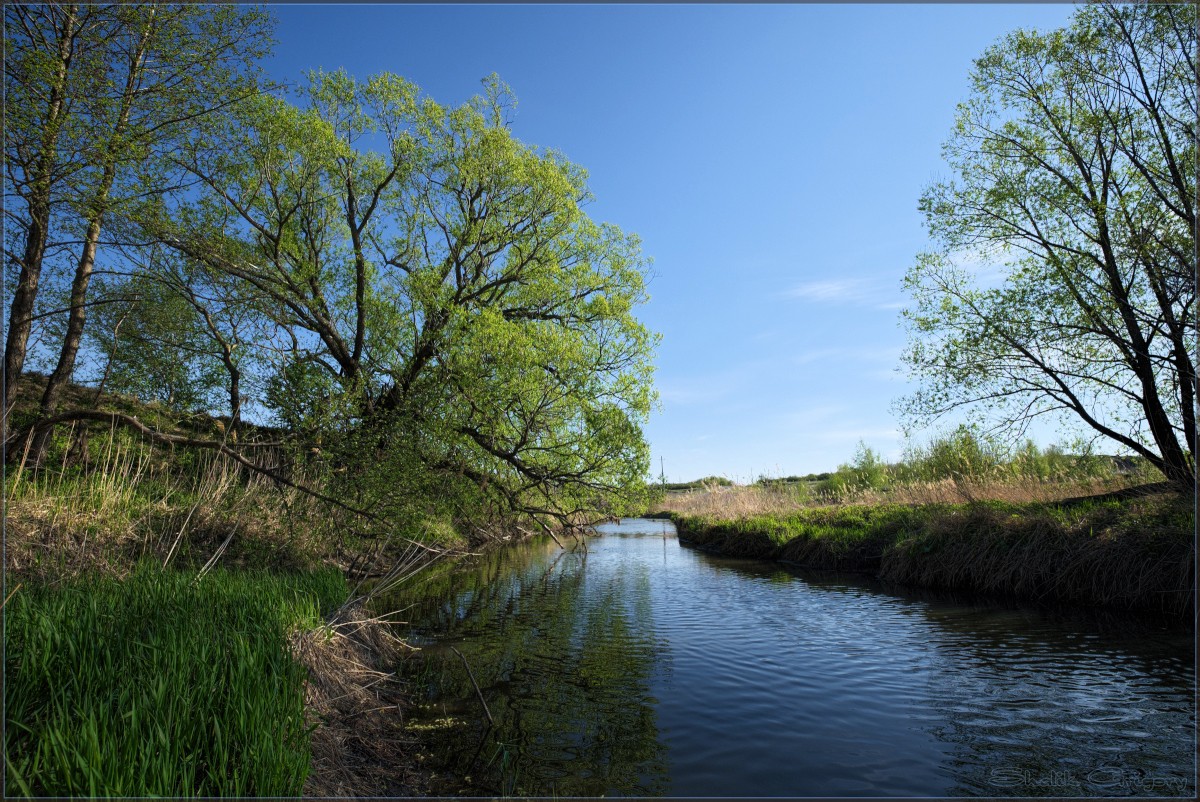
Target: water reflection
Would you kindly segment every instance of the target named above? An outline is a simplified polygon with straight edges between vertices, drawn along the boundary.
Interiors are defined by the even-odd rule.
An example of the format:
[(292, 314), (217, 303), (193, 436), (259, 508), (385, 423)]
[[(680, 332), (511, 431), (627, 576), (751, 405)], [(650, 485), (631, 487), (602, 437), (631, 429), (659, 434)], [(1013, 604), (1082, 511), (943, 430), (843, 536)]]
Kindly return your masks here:
[(412, 597), (389, 600), (410, 603), (409, 617), (438, 638), (428, 649), (435, 680), (429, 684), (430, 715), (467, 710), (477, 721), (480, 705), (466, 670), (448, 647), (455, 646), (466, 657), (489, 705), (496, 727), (453, 725), (437, 732), (437, 750), (454, 774), (472, 777), (472, 791), (522, 795), (598, 796), (608, 793), (662, 795), (666, 786), (665, 749), (659, 739), (649, 678), (670, 671), (660, 644), (653, 639), (654, 614), (648, 603), (649, 577), (645, 566), (634, 563), (599, 577), (589, 573), (584, 552), (563, 553), (551, 542), (504, 550), (433, 578)]
[(604, 528), (587, 554), (561, 552), (552, 542), (519, 546), (431, 576), (425, 586), (408, 591), (413, 635), (430, 637), (429, 717), (458, 712), (473, 723), (481, 718), (475, 691), (450, 644), (467, 656), (498, 725), (490, 732), (475, 724), (440, 730), (452, 772), (471, 775), (483, 792), (549, 795), (784, 795), (1189, 796), (1194, 789), (1195, 701), (1191, 635), (1152, 619), (1048, 611), (889, 588), (862, 576), (807, 573), (770, 563), (725, 559), (678, 547), (668, 523), (649, 521)]

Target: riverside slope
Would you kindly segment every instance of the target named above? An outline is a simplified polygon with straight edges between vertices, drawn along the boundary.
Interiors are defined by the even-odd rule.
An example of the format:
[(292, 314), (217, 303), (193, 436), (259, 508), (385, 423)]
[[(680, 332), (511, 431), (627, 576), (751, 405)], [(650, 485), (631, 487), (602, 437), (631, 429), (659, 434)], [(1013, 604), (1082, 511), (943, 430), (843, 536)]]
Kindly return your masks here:
[(1180, 493), (1167, 492), (1141, 497), (1049, 504), (994, 503), (812, 507), (785, 514), (728, 519), (670, 513), (682, 543), (725, 555), (784, 561), (809, 568), (867, 572), (883, 580), (914, 586), (997, 594), (1031, 601), (1094, 605), (1176, 616), (1192, 615), (1195, 603), (1195, 501)]

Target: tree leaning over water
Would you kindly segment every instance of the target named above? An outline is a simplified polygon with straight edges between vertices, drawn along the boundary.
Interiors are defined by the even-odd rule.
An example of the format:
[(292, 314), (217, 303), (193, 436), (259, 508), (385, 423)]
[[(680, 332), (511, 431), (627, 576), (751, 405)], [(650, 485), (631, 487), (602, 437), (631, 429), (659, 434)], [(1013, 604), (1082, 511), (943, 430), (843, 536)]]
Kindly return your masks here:
[[(586, 172), (555, 152), (529, 147), (513, 138), (508, 119), (516, 101), (498, 79), (487, 79), (485, 94), (458, 108), (441, 107), (398, 76), (386, 74), (361, 82), (344, 73), (315, 73), (293, 96), (265, 93), (257, 62), (269, 45), (269, 18), (259, 9), (164, 4), (6, 7), (6, 189), (6, 257), (14, 290), (6, 337), (5, 414), (11, 409), (30, 345), (42, 339), (36, 358), (50, 373), (37, 410), (22, 408), (20, 432), (7, 426), (6, 456), (43, 464), (53, 426), (94, 420), (124, 426), (161, 442), (222, 450), (249, 470), (263, 470), (241, 450), (237, 431), (248, 389), (283, 423), (291, 460), (267, 472), (289, 484), (297, 467), (323, 498), (394, 524), (443, 520), (548, 525), (616, 511), (640, 496), (648, 458), (640, 428), (653, 402), (651, 360), (655, 339), (632, 314), (645, 297), (646, 268), (637, 238), (587, 217)], [(223, 443), (151, 428), (127, 415), (103, 411), (106, 388), (166, 403), (172, 413), (229, 410), (230, 424)], [(79, 361), (99, 382), (87, 409), (58, 409)]]
[[(904, 312), (912, 336), (904, 358), (922, 386), (900, 407), (912, 421), (926, 421), (967, 405), (982, 405), (1002, 427), (1022, 429), (1038, 415), (1062, 414), (1147, 459), (1176, 485), (1195, 487), (1196, 321), (1196, 18), (1194, 6), (1099, 3), (1079, 9), (1069, 29), (1045, 33), (1016, 31), (992, 47), (974, 64), (972, 97), (959, 107), (955, 128), (943, 151), (956, 177), (928, 186), (920, 204), (939, 250), (921, 255), (904, 280), (914, 304)], [(955, 257), (1005, 262), (1003, 283), (981, 288)]]
[(623, 506), (639, 496), (649, 459), (640, 428), (653, 402), (651, 355), (656, 339), (631, 314), (645, 298), (645, 264), (637, 238), (587, 218), (586, 172), (556, 153), (528, 147), (513, 138), (507, 119), (515, 100), (497, 78), (485, 80), (486, 93), (457, 108), (443, 108), (400, 77), (384, 73), (362, 82), (344, 73), (313, 73), (298, 104), (265, 95), (229, 114), (224, 128), (208, 132), (222, 148), (197, 138), (175, 160), (205, 188), (198, 197), (154, 200), (137, 218), (156, 243), (243, 288), (271, 318), (278, 335), (255, 344), (261, 361), (272, 366), (266, 401), (347, 500), (397, 520), (428, 518), (431, 511), (480, 523), (515, 514), (544, 525)]

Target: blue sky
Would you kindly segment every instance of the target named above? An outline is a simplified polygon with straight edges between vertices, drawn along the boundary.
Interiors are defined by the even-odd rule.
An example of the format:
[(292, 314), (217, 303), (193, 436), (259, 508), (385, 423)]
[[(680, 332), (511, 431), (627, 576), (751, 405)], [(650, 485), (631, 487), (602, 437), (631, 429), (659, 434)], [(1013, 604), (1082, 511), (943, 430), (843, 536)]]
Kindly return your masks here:
[(297, 80), (307, 68), (344, 69), (361, 78), (386, 70), (401, 74), (442, 104), (459, 104), (480, 90), (479, 79), (496, 71), (519, 98), (513, 131), (524, 142), (557, 149), (590, 172), (591, 216), (638, 234), (654, 263), (649, 302), (639, 315), (662, 338), (656, 380), (662, 403), (646, 429), (657, 476), (661, 455), (669, 482), (716, 474), (743, 481), (757, 474), (792, 475), (832, 469), (851, 458), (860, 439), (888, 457), (898, 457), (904, 442), (891, 403), (909, 387), (897, 370), (905, 337), (899, 319), (902, 275), (928, 241), (916, 203), (925, 184), (947, 173), (938, 152), (952, 124), (956, 103), (967, 99), (970, 62), (1003, 34), (1018, 27), (1048, 29), (1066, 25), (1073, 8), (1067, 4), (959, 5), (661, 5), (276, 5), (278, 46), (268, 68), (275, 78)]

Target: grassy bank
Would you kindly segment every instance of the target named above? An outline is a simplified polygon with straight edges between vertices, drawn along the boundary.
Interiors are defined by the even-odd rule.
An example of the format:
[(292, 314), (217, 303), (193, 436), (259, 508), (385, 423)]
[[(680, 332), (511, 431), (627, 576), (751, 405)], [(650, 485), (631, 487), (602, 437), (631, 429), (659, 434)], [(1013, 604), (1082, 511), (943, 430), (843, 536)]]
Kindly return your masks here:
[(50, 580), (45, 569), (7, 574), (9, 598), (5, 606), (5, 796), (350, 796), (415, 795), (424, 791), (425, 776), (415, 761), (421, 750), (403, 728), (404, 694), (391, 672), (408, 650), (390, 634), (387, 624), (349, 601), (351, 587), (342, 568), (328, 565), (297, 570), (240, 566), (205, 568), (184, 560), (165, 569), (159, 560), (144, 559), (124, 572), (111, 560), (100, 569), (77, 571)]
[(809, 506), (779, 512), (742, 515), (671, 512), (682, 542), (729, 555), (789, 561), (811, 568), (865, 571), (889, 581), (916, 586), (990, 593), (1043, 602), (1095, 604), (1178, 616), (1192, 613), (1195, 596), (1195, 500), (1183, 494), (1167, 492), (1140, 497), (1068, 503), (984, 501), (949, 503)]
[(198, 581), (193, 572), (169, 571), (144, 563), (123, 580), (94, 576), (56, 585), (33, 585), (16, 593), (5, 608), (6, 795), (221, 796), (291, 796), (301, 793), (311, 758), (304, 699), (306, 668), (292, 656), (290, 634), (320, 627), (323, 614), (345, 601), (348, 590), (340, 571), (327, 569), (288, 576), (214, 569)]
[[(390, 672), (408, 651), (381, 621), (349, 601), (359, 580), (392, 567), (413, 571), (434, 550), (455, 544), (428, 539), (420, 548), (402, 538), (381, 538), (346, 513), (214, 454), (153, 444), (123, 431), (62, 429), (41, 467), (18, 460), (5, 467), (5, 796), (361, 796), (420, 795), (425, 788), (418, 747), (403, 728), (404, 693)], [(159, 421), (162, 412), (149, 406), (131, 406), (141, 419), (203, 437), (215, 419)]]

